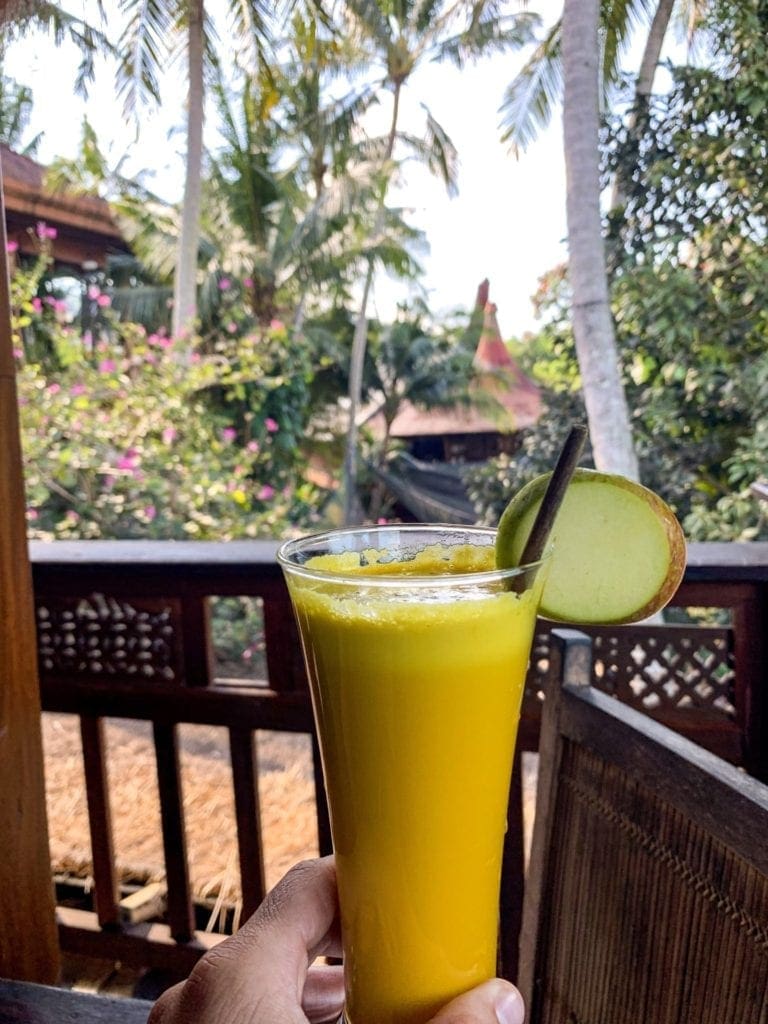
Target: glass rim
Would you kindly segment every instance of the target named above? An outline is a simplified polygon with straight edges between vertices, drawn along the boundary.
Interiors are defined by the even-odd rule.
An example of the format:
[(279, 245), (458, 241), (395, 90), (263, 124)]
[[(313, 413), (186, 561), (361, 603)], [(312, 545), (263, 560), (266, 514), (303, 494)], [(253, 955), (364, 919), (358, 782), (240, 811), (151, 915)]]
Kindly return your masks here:
[(549, 559), (549, 551), (536, 561), (509, 568), (451, 573), (443, 575), (390, 573), (364, 574), (357, 572), (309, 568), (291, 559), (290, 554), (304, 546), (321, 545), (329, 538), (367, 534), (383, 534), (388, 531), (414, 535), (428, 533), (439, 534), (454, 533), (467, 535), (468, 541), (473, 536), (496, 540), (497, 529), (493, 527), (444, 523), (395, 523), (334, 528), (283, 541), (275, 554), (281, 568), (304, 578), (324, 582), (361, 585), (376, 587), (391, 587), (395, 584), (442, 586), (451, 587), (473, 584), (489, 584), (507, 581), (539, 569)]

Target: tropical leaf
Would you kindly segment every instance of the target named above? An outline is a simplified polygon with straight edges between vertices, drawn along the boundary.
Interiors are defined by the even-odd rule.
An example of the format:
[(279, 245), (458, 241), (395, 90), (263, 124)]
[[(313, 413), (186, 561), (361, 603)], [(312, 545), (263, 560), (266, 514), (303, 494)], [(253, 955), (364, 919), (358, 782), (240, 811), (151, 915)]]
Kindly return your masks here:
[(540, 131), (548, 125), (554, 108), (561, 100), (563, 87), (563, 73), (561, 51), (561, 23), (559, 19), (549, 30), (528, 59), (521, 70), (506, 89), (500, 109), (502, 133), (502, 141), (510, 143), (513, 152), (518, 153), (536, 139)]

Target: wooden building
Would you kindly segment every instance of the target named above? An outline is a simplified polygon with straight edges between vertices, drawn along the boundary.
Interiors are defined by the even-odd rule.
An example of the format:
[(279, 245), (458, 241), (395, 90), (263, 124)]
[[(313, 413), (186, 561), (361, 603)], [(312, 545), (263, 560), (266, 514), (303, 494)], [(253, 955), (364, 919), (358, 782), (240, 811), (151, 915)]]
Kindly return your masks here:
[(512, 357), (502, 339), (496, 315), (497, 306), (487, 302), (484, 313), (484, 324), (474, 360), (478, 375), (473, 385), (473, 401), (468, 405), (423, 410), (405, 402), (392, 425), (389, 436), (404, 443), (409, 453), (416, 459), (433, 462), (480, 462), (503, 452), (513, 452), (520, 431), (534, 425), (541, 414), (540, 389), (522, 370)]
[(6, 232), (10, 249), (23, 257), (35, 257), (40, 249), (39, 224), (55, 231), (55, 237), (49, 237), (56, 269), (76, 275), (104, 268), (110, 255), (130, 252), (106, 201), (96, 196), (84, 196), (52, 191), (45, 186), (45, 167), (30, 158), (14, 152), (4, 144), (0, 144), (0, 159), (3, 173)]
[(536, 423), (541, 413), (541, 391), (512, 358), (501, 337), (494, 303), (485, 302), (483, 328), (474, 359), (477, 374), (472, 384), (471, 402), (447, 408), (420, 409), (410, 403), (404, 403), (392, 424), (389, 436), (402, 445), (382, 466), (370, 467), (395, 500), (394, 512), (399, 518), (426, 521), (473, 523), (477, 516), (467, 493), (464, 478), (466, 469), (503, 453), (512, 454), (519, 443), (520, 432)]

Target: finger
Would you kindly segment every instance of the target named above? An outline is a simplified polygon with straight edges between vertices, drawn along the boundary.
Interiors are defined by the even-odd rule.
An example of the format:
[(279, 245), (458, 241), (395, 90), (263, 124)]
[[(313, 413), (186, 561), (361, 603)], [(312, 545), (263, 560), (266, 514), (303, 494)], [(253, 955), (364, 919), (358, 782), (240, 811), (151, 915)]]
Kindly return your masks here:
[(201, 959), (185, 984), (161, 997), (151, 1019), (153, 1024), (240, 1024), (260, 1024), (276, 1020), (284, 1024), (307, 1024), (300, 1005), (308, 968), (315, 956), (335, 946), (329, 935), (334, 935), (337, 912), (335, 874), (332, 857), (303, 863), (292, 869), (271, 892), (256, 912), (236, 935), (218, 945)]
[(334, 955), (338, 949), (338, 914), (334, 863), (332, 856), (319, 859), (305, 861), (292, 868), (268, 895), (259, 908), (234, 938), (240, 946), (250, 948), (255, 941), (260, 947), (265, 943), (282, 948), (297, 946), (304, 960), (309, 955), (309, 962), (319, 955)]
[(428, 1024), (524, 1024), (524, 1006), (522, 998), (516, 988), (507, 982), (499, 979), (493, 979), (454, 999), (435, 1016)]
[(343, 1007), (344, 997), (344, 989), (343, 970), (341, 966), (316, 965), (309, 969), (302, 999), (302, 1007), (311, 1024), (321, 1024), (325, 1022), (338, 1020)]

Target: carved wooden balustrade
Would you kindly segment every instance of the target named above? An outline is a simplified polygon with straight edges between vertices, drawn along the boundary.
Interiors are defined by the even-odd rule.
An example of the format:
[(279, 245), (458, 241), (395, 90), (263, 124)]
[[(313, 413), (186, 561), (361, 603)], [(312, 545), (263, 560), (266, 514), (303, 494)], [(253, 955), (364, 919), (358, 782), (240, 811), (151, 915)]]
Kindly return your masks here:
[[(181, 722), (225, 726), (229, 736), (243, 907), (247, 915), (263, 897), (265, 887), (255, 730), (312, 733), (312, 720), (298, 640), (273, 542), (93, 542), (31, 544), (43, 710), (77, 714), (80, 720), (93, 861), (95, 911), (58, 907), (61, 948), (133, 964), (187, 971), (204, 949), (221, 937), (195, 930), (186, 845), (177, 727)], [(717, 627), (647, 625), (588, 629), (596, 640), (595, 685), (657, 718), (766, 780), (768, 771), (768, 544), (692, 544), (687, 571), (673, 606), (727, 609), (730, 623)], [(161, 923), (124, 924), (119, 913), (104, 726), (108, 716), (152, 722), (166, 870), (167, 909)], [(264, 684), (233, 684), (215, 677), (210, 625), (211, 598), (248, 595), (261, 601), (267, 678)], [(523, 881), (521, 771), (511, 793), (502, 907), (502, 967), (513, 974)], [(536, 751), (542, 686), (547, 670), (547, 624), (541, 621), (529, 673), (521, 723), (519, 751)], [(329, 825), (316, 747), (313, 741), (320, 851), (330, 850)]]

